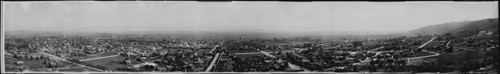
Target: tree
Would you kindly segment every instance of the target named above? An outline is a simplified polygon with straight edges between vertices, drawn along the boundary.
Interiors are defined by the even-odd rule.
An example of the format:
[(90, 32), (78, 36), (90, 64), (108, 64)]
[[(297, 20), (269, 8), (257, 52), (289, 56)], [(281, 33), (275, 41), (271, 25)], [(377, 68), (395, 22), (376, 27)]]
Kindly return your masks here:
[(29, 56), (28, 60), (34, 60), (33, 56)]
[(35, 56), (34, 60), (40, 60), (40, 56), (36, 57)]
[(14, 54), (13, 57), (18, 59), (20, 57), (18, 55)]

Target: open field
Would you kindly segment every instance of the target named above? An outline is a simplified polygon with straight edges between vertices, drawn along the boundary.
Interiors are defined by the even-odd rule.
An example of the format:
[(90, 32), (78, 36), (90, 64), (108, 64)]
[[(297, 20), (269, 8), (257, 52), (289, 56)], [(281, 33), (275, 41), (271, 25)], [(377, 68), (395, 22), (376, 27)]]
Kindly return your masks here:
[(240, 51), (236, 50), (230, 50), (227, 52), (238, 53), (244, 53), (255, 52), (259, 52), (256, 50), (238, 50)]
[(433, 42), (430, 42), (425, 46), (422, 48), (429, 48), (439, 46), (444, 44), (446, 42), (431, 41)]
[[(276, 52), (281, 51), (279, 50), (272, 50), (262, 49), (262, 51), (269, 52)], [(282, 52), (283, 51), (294, 51), (294, 49), (281, 49)]]
[(244, 55), (235, 55), (235, 57), (242, 58), (248, 58), (261, 57), (267, 57), (263, 54), (248, 54)]
[(364, 46), (369, 47), (373, 47), (381, 43), (382, 42), (376, 41), (368, 41), (366, 42), (365, 42), (361, 45)]
[(91, 64), (98, 65), (102, 66), (107, 67), (110, 69), (114, 70), (118, 67), (124, 67), (128, 65), (126, 65), (117, 63), (117, 62), (112, 63), (113, 60), (121, 61), (125, 59), (127, 57), (118, 56), (116, 57), (112, 57), (104, 59), (100, 59), (88, 61), (84, 61)]
[(63, 69), (59, 69), (59, 72), (97, 72), (94, 70), (83, 67), (73, 67), (71, 68)]
[(433, 53), (425, 52), (418, 52), (414, 53), (414, 55), (412, 57), (427, 56), (430, 55), (435, 55)]
[(116, 55), (118, 53), (112, 52), (104, 52), (106, 53), (92, 54), (94, 55), (82, 56), (73, 56), (68, 58), (75, 59), (84, 59), (95, 58), (99, 57), (106, 56)]

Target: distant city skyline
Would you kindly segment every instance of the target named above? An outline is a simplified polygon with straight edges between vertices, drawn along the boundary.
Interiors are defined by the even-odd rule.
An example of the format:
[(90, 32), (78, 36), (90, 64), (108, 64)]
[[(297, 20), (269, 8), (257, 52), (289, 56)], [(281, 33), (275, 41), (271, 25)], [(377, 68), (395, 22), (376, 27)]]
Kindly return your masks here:
[(136, 31), (217, 31), (225, 32), (224, 31), (291, 32), (318, 31), (407, 31), (430, 25), (434, 25), (443, 23), (468, 20), (470, 21), (491, 18), (498, 18), (498, 2), (409, 2), (405, 3), (387, 2), (365, 3), (361, 2), (345, 3), (341, 2), (333, 3), (305, 3), (283, 2), (212, 2), (6, 2), (4, 6), (5, 12), (3, 16), (6, 31), (80, 31), (84, 32), (89, 31), (95, 32)]

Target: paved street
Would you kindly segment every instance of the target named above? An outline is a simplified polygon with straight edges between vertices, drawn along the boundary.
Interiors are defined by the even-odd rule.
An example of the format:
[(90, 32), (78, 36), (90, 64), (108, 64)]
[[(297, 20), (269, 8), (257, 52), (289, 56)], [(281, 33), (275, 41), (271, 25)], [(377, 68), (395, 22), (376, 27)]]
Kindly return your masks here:
[(88, 61), (95, 60), (108, 58), (120, 56), (118, 54), (116, 55), (106, 56), (94, 58), (85, 59), (79, 60), (82, 61)]

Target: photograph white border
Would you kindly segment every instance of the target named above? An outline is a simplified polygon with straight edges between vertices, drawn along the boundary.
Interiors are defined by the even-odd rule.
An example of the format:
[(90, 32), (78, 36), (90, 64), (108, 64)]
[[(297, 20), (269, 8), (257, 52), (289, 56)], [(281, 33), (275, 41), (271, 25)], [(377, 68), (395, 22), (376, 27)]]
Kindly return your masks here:
[[(287, 74), (292, 73), (290, 74), (297, 73), (305, 73), (324, 74), (329, 74), (334, 73), (339, 74), (337, 73), (344, 74), (357, 74), (374, 73), (381, 74), (388, 73), (407, 74), (413, 74), (413, 72), (313, 72), (315, 71), (311, 72), (6, 72), (5, 69), (5, 26), (5, 19), (4, 19), (6, 14), (5, 9), (5, 4), (9, 3), (13, 3), (11, 2), (5, 1), (1, 1), (1, 10), (2, 8), (1, 16), (2, 14), (1, 20), (2, 18), (1, 27), (1, 34), (0, 38), (1, 54), (0, 52), (1, 58), (1, 69), (0, 69), (2, 73), (120, 73), (118, 74), (127, 73), (140, 74), (144, 73), (153, 74), (175, 73), (177, 74), (182, 73), (180, 74), (191, 73), (206, 73), (210, 74), (229, 73), (260, 73), (264, 74), (271, 73), (285, 73)], [(42, 1), (45, 2), (55, 3), (74, 2), (98, 2), (96, 1), (61, 1), (63, 2), (55, 1)], [(416, 3), (420, 3), (420, 1), (411, 1), (409, 2)], [(440, 73), (438, 72), (421, 72), (424, 73)], [(451, 2), (449, 1), (433, 1), (436, 2)], [(482, 72), (467, 72), (470, 73), (484, 73)], [(123, 2), (121, 1), (110, 1), (114, 3), (117, 2)], [(21, 3), (31, 3), (29, 2), (18, 2)], [(267, 1), (270, 2), (279, 2), (277, 1)], [(133, 1), (124, 1), (127, 2), (135, 2)], [(234, 2), (238, 3), (238, 1), (231, 1)], [(491, 1), (494, 2), (499, 2), (497, 1)], [(320, 2), (316, 2), (314, 3), (318, 3)], [(142, 1), (137, 1), (140, 2)]]

